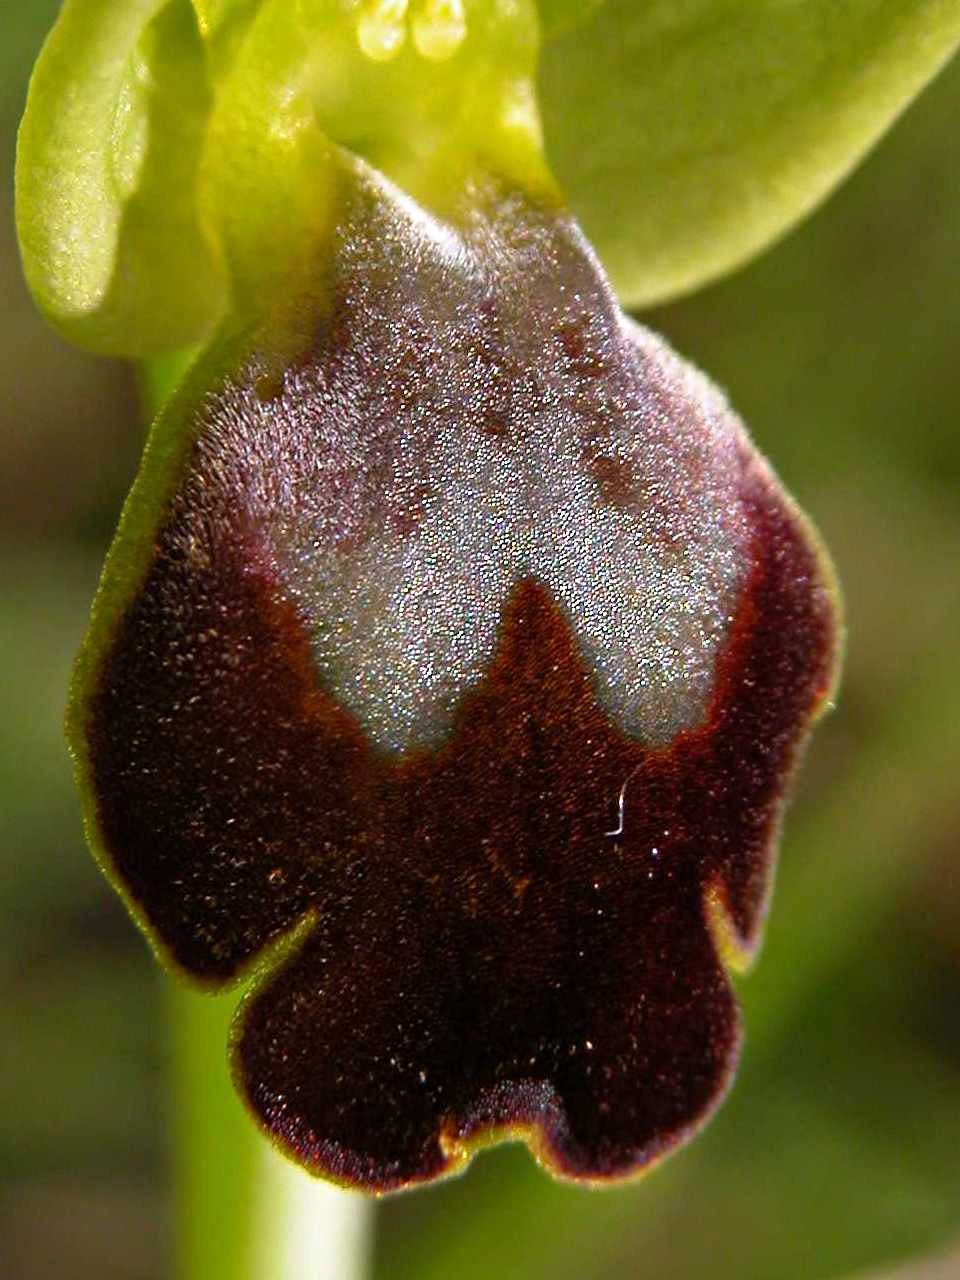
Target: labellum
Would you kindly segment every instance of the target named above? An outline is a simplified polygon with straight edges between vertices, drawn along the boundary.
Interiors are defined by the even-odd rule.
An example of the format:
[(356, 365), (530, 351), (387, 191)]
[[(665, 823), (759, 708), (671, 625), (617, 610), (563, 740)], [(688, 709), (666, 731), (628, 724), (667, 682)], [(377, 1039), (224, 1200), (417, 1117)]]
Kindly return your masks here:
[[(741, 1033), (728, 973), (749, 961), (762, 927), (783, 797), (808, 730), (832, 692), (837, 644), (835, 587), (820, 546), (716, 387), (625, 314), (543, 161), (534, 89), (541, 19), (531, 1), (390, 0), (70, 3), (38, 64), (20, 142), (19, 223), (27, 272), (39, 300), (63, 331), (96, 349), (138, 355), (202, 341), (205, 350), (157, 420), (105, 571), (67, 717), (92, 848), (164, 961), (210, 990), (246, 980), (231, 1042), (236, 1083), (261, 1127), (309, 1171), (378, 1194), (455, 1172), (486, 1142), (521, 1137), (552, 1174), (590, 1184), (635, 1176), (698, 1128), (728, 1087)], [(548, 5), (563, 30), (594, 4)]]
[(741, 1035), (727, 971), (752, 953), (764, 913), (783, 792), (808, 727), (830, 693), (836, 637), (831, 576), (812, 535), (717, 390), (657, 338), (622, 315), (595, 257), (567, 213), (491, 181), (469, 190), (469, 214), (447, 223), (428, 215), (367, 164), (345, 162), (332, 248), (321, 273), (287, 311), (284, 361), (276, 360), (278, 319), (228, 342), (231, 366), (209, 383), (205, 366), (166, 413), (179, 448), (149, 450), (139, 491), (163, 489), (128, 598), (102, 603), (97, 640), (82, 665), (71, 724), (93, 799), (96, 836), (110, 868), (157, 947), (179, 968), (213, 987), (254, 972), (233, 1036), (236, 1081), (262, 1126), (308, 1169), (376, 1193), (455, 1171), (486, 1141), (521, 1136), (553, 1174), (593, 1183), (637, 1174), (698, 1127), (726, 1090)]

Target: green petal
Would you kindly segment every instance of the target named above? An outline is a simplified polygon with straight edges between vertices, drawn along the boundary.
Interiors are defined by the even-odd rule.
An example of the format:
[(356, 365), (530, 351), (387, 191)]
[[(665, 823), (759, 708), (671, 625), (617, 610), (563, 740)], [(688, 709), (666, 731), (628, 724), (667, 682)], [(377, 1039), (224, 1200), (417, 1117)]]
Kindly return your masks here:
[(72, 341), (102, 353), (133, 355), (186, 345), (205, 337), (223, 307), (224, 293), (221, 272), (197, 219), (195, 179), (209, 104), (202, 44), (189, 0), (68, 0), (41, 54), (32, 81), (18, 148), (18, 228), (28, 282), (50, 322)]
[[(547, 36), (541, 62), (540, 97), (548, 159), (589, 239), (595, 244), (626, 306), (647, 306), (684, 292), (734, 268), (784, 232), (829, 193), (949, 57), (960, 39), (959, 0), (700, 0), (607, 0), (589, 21)], [(575, 7), (552, 0), (547, 10)]]

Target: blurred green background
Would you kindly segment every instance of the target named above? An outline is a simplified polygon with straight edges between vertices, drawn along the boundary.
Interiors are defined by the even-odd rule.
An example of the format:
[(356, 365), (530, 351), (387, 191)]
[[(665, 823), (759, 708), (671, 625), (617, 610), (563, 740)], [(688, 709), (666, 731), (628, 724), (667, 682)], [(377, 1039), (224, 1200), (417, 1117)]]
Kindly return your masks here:
[[(949, 1245), (960, 1232), (960, 484), (958, 300), (960, 296), (960, 64), (931, 87), (855, 177), (804, 227), (732, 279), (645, 318), (725, 385), (762, 446), (827, 537), (845, 586), (850, 637), (840, 707), (819, 730), (789, 816), (768, 939), (755, 974), (739, 983), (749, 1036), (734, 1093), (705, 1135), (638, 1186), (599, 1194), (552, 1185), (519, 1148), (483, 1154), (463, 1180), (377, 1206), (374, 1280), (469, 1280), (498, 1274), (517, 1278), (811, 1280), (870, 1272)], [(0, 1275), (15, 1280), (163, 1280), (170, 1266), (164, 980), (84, 849), (60, 725), (68, 673), (110, 531), (137, 462), (140, 408), (131, 370), (71, 351), (44, 327), (21, 282), (13, 231), (12, 154), (28, 69), (57, 7), (55, 0), (8, 5), (0, 50), (0, 585)], [(960, 1276), (960, 1255), (942, 1274)]]

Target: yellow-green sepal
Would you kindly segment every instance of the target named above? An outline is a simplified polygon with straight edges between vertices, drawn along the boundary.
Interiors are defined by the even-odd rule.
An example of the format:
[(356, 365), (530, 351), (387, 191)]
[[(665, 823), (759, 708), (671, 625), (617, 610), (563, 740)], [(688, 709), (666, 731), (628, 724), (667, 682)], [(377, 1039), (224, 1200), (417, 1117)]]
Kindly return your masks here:
[(214, 245), (200, 224), (196, 203), (196, 178), (210, 103), (203, 47), (189, 0), (67, 0), (37, 62), (19, 138), (17, 168), (17, 223), (26, 275), (37, 302), (51, 323), (71, 342), (102, 354), (137, 356), (196, 343), (208, 334), (225, 306), (225, 282)]

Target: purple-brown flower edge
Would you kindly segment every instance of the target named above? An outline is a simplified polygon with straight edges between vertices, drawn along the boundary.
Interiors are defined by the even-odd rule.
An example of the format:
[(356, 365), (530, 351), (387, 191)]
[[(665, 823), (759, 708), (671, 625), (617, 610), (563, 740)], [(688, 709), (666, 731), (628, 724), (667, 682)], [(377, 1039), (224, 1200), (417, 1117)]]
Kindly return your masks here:
[(258, 968), (232, 1036), (236, 1082), (262, 1126), (307, 1169), (378, 1194), (454, 1172), (486, 1141), (519, 1135), (557, 1176), (598, 1184), (638, 1174), (695, 1130), (721, 1099), (736, 1060), (740, 1025), (725, 966), (752, 953), (764, 915), (783, 796), (808, 729), (832, 690), (837, 642), (831, 576), (809, 530), (716, 393), (651, 336), (624, 321), (594, 259), (570, 220), (501, 197), (451, 245), (369, 182), (344, 216), (342, 241), (309, 343), (279, 378), (265, 378), (255, 341), (243, 367), (220, 380), (192, 413), (176, 482), (162, 499), (143, 571), (110, 625), (75, 711), (102, 857), (154, 941), (177, 967), (214, 986)]

